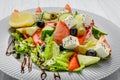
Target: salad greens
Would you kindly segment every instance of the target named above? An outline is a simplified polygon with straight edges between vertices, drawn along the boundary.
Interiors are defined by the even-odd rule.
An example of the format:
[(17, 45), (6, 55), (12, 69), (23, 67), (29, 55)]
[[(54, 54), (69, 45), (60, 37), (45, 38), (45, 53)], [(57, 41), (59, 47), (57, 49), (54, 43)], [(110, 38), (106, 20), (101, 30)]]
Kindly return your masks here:
[(13, 39), (16, 39), (18, 41), (22, 41), (23, 39), (23, 35), (22, 34), (17, 32), (14, 32), (10, 35), (13, 35), (11, 36), (15, 38)]

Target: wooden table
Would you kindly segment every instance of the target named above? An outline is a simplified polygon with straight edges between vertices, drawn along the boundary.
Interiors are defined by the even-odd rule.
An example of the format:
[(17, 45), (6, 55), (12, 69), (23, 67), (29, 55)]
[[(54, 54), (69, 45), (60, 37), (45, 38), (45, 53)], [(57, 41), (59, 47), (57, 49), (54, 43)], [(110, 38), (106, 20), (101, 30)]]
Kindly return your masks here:
[[(91, 12), (101, 16), (111, 21), (119, 27), (120, 27), (120, 0), (0, 0), (0, 20), (1, 20), (6, 17), (10, 15), (14, 9), (17, 9), (21, 11), (24, 10), (39, 7), (37, 6), (44, 7), (62, 7), (67, 3), (73, 8), (75, 8)], [(120, 69), (111, 75), (101, 80), (120, 80)], [(0, 80), (15, 80), (15, 79), (7, 75), (1, 71), (0, 72)]]

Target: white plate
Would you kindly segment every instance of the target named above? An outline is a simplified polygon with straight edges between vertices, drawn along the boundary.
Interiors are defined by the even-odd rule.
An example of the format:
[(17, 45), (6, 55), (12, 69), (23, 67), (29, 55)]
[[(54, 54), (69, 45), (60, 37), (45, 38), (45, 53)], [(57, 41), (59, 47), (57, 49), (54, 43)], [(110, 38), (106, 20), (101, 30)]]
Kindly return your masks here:
[[(108, 33), (107, 39), (111, 46), (113, 50), (111, 57), (111, 58), (105, 61), (102, 61), (97, 64), (90, 66), (86, 68), (82, 71), (80, 73), (76, 73), (60, 72), (60, 76), (62, 80), (95, 80), (103, 78), (111, 74), (120, 68), (120, 48), (119, 50), (120, 42), (120, 28), (119, 28), (111, 22), (110, 21), (105, 19), (105, 18), (99, 16), (92, 13), (86, 12), (87, 11), (78, 10), (79, 13), (85, 13), (91, 16), (94, 20), (95, 21), (95, 25), (99, 26), (102, 29)], [(41, 79), (40, 74), (41, 76), (41, 70), (39, 70), (35, 68), (30, 72), (29, 73), (26, 67), (25, 69), (25, 73), (23, 74), (22, 75), (20, 71), (21, 69), (21, 63), (18, 61), (12, 56), (6, 56), (5, 54), (8, 44), (10, 35), (8, 23), (9, 19), (9, 17), (6, 18), (0, 21), (0, 70), (1, 70), (7, 74), (17, 79), (30, 80), (39, 80)], [(47, 77), (46, 79), (50, 80), (54, 80), (54, 73), (52, 72), (47, 72)], [(48, 7), (50, 8), (43, 8), (43, 10), (50, 11), (57, 11), (61, 9), (62, 8), (53, 7), (55, 8), (51, 7), (52, 8)], [(27, 10), (32, 12), (36, 10), (34, 9), (30, 9), (32, 10)], [(73, 9), (74, 12), (77, 9)]]

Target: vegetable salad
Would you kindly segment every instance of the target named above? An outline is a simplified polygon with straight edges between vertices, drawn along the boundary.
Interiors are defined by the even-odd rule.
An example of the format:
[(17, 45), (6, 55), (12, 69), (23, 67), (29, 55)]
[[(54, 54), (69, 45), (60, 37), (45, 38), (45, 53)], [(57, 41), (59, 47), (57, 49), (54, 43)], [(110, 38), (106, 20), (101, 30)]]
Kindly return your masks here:
[(16, 51), (17, 58), (21, 58), (22, 56), (29, 55), (32, 62), (36, 64), (38, 67), (43, 66), (44, 66), (46, 70), (51, 71), (72, 71), (77, 72), (81, 70), (87, 66), (98, 63), (100, 60), (104, 59), (109, 58), (110, 55), (112, 51), (109, 44), (106, 39), (107, 33), (99, 28), (97, 25), (95, 25), (94, 21), (90, 16), (86, 14), (82, 14), (77, 12), (73, 13), (71, 8), (67, 3), (64, 8), (62, 8), (57, 12), (53, 12), (43, 11), (39, 6), (36, 10), (35, 13), (29, 12), (21, 12), (18, 10), (14, 10), (14, 11), (11, 16), (9, 22), (10, 27), (12, 28), (11, 34), (12, 36), (15, 40), (14, 50)]

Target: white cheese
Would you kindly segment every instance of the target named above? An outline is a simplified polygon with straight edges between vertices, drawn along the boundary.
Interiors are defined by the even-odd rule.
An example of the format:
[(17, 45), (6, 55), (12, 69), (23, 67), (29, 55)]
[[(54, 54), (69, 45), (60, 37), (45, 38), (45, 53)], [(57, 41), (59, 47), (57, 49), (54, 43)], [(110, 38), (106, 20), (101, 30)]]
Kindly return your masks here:
[(85, 27), (89, 27), (89, 26), (92, 22), (93, 19), (89, 16), (85, 14), (80, 14), (82, 15), (82, 19), (85, 26)]
[(73, 16), (68, 16), (64, 21), (68, 27), (69, 29), (77, 24), (77, 22), (74, 18)]
[(108, 56), (109, 54), (109, 48), (107, 48), (107, 47), (104, 43), (100, 43), (96, 45), (95, 49), (97, 53), (97, 57), (98, 56), (102, 58), (104, 58)]
[(62, 40), (63, 44), (63, 47), (66, 49), (73, 49), (79, 45), (79, 42), (77, 38), (73, 36), (72, 37), (71, 35), (67, 37)]

